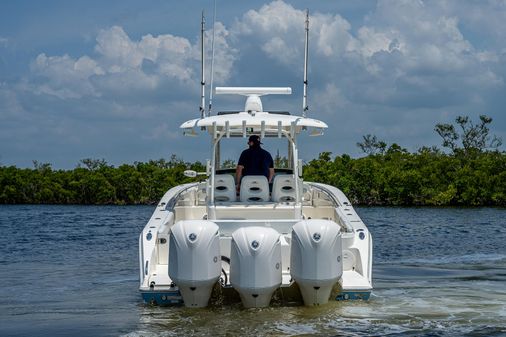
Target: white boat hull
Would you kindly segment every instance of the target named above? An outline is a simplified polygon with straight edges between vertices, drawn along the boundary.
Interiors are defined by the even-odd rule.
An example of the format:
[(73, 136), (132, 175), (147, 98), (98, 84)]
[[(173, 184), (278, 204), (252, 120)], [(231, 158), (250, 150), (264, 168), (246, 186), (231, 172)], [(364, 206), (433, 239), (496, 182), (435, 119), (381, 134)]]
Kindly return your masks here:
[[(293, 203), (278, 203), (272, 202), (249, 205), (231, 202), (213, 205), (212, 210), (205, 202), (206, 187), (203, 183), (178, 186), (168, 191), (160, 202), (139, 238), (140, 289), (145, 302), (161, 305), (185, 304), (190, 306), (201, 307), (207, 305), (213, 286), (224, 289), (217, 294), (227, 294), (227, 290), (233, 288), (238, 291), (246, 307), (268, 306), (273, 293), (280, 290), (282, 294), (297, 294), (290, 299), (309, 305), (321, 305), (330, 300), (368, 300), (372, 290), (372, 237), (364, 224), (342, 192), (333, 186), (304, 182), (305, 202), (300, 209), (301, 218), (297, 218), (297, 209)], [(201, 277), (189, 282), (170, 276), (171, 251), (170, 244), (171, 231), (178, 221), (206, 219), (220, 230), (218, 253), (208, 253), (209, 257), (213, 254), (221, 256), (221, 264), (218, 277), (212, 278)], [(279, 244), (280, 276), (279, 281), (269, 283), (260, 277), (262, 262), (256, 266), (250, 261), (248, 266), (240, 268), (250, 268), (250, 276), (243, 272), (242, 285), (232, 281), (230, 262), (232, 255), (232, 233), (242, 228), (248, 228), (254, 226), (268, 228), (279, 234)], [(293, 257), (292, 250), (294, 246), (292, 228), (305, 219), (333, 225), (339, 232), (339, 244), (334, 246), (335, 254), (324, 263), (329, 267), (321, 270), (338, 270), (332, 277), (322, 276), (318, 278), (295, 277), (292, 267), (297, 264), (301, 266), (311, 262), (300, 257)], [(258, 275), (258, 287), (245, 281), (255, 278), (251, 275)], [(198, 284), (203, 292), (197, 295), (192, 289)], [(287, 302), (286, 296), (275, 296)], [(207, 281), (206, 285), (194, 282)], [(264, 274), (269, 274), (266, 267)]]

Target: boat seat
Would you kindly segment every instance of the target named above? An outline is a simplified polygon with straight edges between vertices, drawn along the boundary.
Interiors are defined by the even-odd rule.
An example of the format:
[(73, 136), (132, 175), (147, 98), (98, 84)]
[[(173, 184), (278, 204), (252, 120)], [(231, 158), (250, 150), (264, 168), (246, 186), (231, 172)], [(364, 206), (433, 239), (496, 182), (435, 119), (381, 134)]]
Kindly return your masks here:
[(240, 196), (241, 202), (269, 202), (269, 186), (267, 178), (264, 176), (254, 175), (252, 176), (244, 176), (241, 181)]
[(284, 175), (276, 175), (274, 178), (272, 190), (272, 202), (296, 202), (296, 193), (294, 177), (291, 175), (286, 174)]
[(235, 181), (233, 176), (229, 174), (223, 174), (219, 175), (216, 175), (214, 184), (215, 184), (214, 198), (216, 202), (231, 202), (236, 201), (236, 196)]

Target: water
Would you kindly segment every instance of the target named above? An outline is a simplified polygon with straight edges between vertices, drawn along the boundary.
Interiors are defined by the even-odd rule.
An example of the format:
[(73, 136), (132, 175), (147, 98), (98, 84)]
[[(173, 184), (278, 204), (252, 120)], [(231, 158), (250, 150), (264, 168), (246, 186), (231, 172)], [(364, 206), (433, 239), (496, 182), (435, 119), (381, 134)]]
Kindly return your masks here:
[(223, 305), (216, 304), (206, 309), (191, 310), (180, 307), (152, 307), (143, 303), (138, 292), (138, 260), (137, 253), (138, 235), (153, 211), (151, 206), (0, 206), (0, 336), (147, 336), (151, 335), (168, 336), (197, 335), (229, 336), (246, 335), (269, 336), (317, 335), (362, 336), (368, 335), (415, 336), (506, 336), (506, 209), (358, 208), (359, 214), (368, 225), (374, 237), (373, 297), (367, 302), (332, 302), (325, 306), (315, 308), (297, 307), (272, 307), (264, 309), (242, 309), (241, 304)]

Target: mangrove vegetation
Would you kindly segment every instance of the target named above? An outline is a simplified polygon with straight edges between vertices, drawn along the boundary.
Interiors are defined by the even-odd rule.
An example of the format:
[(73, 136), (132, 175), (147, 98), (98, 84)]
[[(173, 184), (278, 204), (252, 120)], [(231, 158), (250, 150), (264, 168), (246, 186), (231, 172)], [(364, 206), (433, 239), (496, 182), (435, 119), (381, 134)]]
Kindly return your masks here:
[[(490, 134), (489, 126), (493, 119), (480, 115), (480, 122), (474, 125), (468, 117), (460, 116), (455, 120), (455, 124), (436, 124), (435, 131), (442, 138), (442, 147), (423, 147), (414, 152), (410, 152), (396, 143), (390, 145), (373, 135), (366, 135), (357, 145), (364, 153), (364, 157), (352, 158), (346, 154), (334, 156), (329, 152), (320, 153), (318, 157), (304, 164), (304, 180), (330, 184), (340, 188), (354, 204), (374, 205), (495, 206), (506, 206), (506, 153), (500, 150), (502, 140)], [(35, 162), (33, 168), (18, 168), (14, 166), (0, 166), (0, 204), (155, 204), (170, 187), (195, 180), (183, 175), (185, 169), (204, 171), (206, 166), (199, 162), (186, 162), (174, 155), (168, 160), (162, 159), (123, 165), (115, 167), (104, 160), (83, 158), (73, 170), (54, 170), (50, 164)], [(286, 165), (286, 159), (275, 157), (277, 165)], [(235, 167), (234, 161), (228, 160), (226, 167)]]

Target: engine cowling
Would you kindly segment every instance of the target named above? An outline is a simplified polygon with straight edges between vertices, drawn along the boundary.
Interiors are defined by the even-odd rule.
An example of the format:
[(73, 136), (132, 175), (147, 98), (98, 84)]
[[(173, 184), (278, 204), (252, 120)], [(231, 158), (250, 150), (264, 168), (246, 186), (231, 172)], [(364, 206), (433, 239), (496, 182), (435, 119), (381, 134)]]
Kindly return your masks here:
[(281, 252), (280, 234), (272, 228), (260, 227), (244, 227), (238, 229), (232, 233), (231, 255), (230, 262), (230, 278), (232, 286), (237, 290), (245, 307), (265, 307), (269, 305), (273, 292), (281, 285), (282, 279)]
[(178, 222), (171, 228), (170, 237), (169, 260), (169, 275), (179, 288), (183, 298), (185, 306), (190, 307), (203, 307), (207, 306), (213, 286), (219, 278), (221, 271), (221, 259), (219, 239), (219, 227), (213, 222), (205, 220), (183, 220)]
[(327, 303), (331, 292), (332, 288), (342, 275), (343, 271), (342, 262), (342, 248), (340, 226), (336, 223), (332, 221), (320, 219), (301, 220), (292, 227), (291, 266), (291, 274), (293, 278), (299, 286), (305, 305), (311, 306)]

